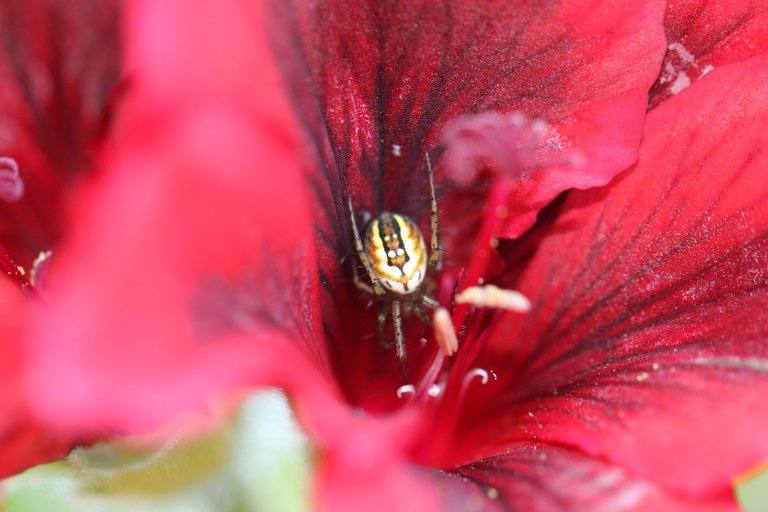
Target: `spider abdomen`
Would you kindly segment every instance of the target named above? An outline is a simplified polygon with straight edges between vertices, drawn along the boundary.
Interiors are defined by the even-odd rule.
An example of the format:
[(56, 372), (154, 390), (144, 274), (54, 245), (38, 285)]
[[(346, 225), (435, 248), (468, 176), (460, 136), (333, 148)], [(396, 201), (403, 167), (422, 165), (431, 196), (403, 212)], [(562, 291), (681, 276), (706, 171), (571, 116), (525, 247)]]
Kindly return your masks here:
[(370, 221), (367, 227), (364, 238), (364, 249), (376, 276), (384, 287), (390, 291), (403, 296), (417, 291), (425, 276), (428, 257), (427, 249), (422, 235), (416, 224), (409, 218), (401, 214), (385, 212)]

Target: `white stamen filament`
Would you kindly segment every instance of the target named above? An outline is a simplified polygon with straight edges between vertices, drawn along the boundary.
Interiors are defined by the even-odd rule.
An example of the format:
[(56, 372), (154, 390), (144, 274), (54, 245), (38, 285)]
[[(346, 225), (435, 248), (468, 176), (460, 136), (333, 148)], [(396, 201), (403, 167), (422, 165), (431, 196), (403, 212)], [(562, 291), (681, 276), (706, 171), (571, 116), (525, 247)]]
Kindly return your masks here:
[(479, 368), (473, 368), (465, 374), (463, 381), (463, 385), (466, 387), (475, 377), (481, 377), (481, 384), (487, 384), (489, 379), (489, 375), (487, 371), (483, 369)]
[(39, 291), (41, 291), (47, 278), (48, 269), (50, 265), (50, 260), (52, 256), (52, 251), (48, 250), (46, 251), (41, 251), (33, 262), (32, 268), (30, 274), (30, 280), (32, 285)]
[(481, 368), (473, 368), (464, 375), (457, 399), (457, 403), (463, 403), (464, 400), (468, 391), (469, 386), (476, 377), (480, 377), (481, 384), (486, 385), (489, 379), (489, 375), (487, 371)]
[(466, 303), (481, 307), (497, 308), (520, 312), (528, 312), (531, 307), (530, 301), (523, 295), (516, 291), (503, 289), (492, 285), (470, 287), (464, 290), (456, 296), (456, 303)]
[(429, 389), (428, 392), (429, 396), (433, 397), (437, 397), (438, 396), (442, 393), (443, 389), (441, 385), (436, 384), (432, 384)]
[(399, 387), (396, 392), (398, 398), (402, 398), (405, 394), (411, 394), (411, 395), (415, 394), (415, 387), (411, 384), (407, 384)]

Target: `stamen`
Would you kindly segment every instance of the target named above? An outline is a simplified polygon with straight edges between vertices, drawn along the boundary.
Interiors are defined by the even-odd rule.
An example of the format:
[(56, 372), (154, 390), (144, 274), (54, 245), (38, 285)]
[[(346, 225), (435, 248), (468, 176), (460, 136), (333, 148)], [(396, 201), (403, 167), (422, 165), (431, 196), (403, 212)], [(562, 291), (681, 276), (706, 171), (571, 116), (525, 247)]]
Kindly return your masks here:
[(429, 396), (433, 397), (437, 397), (438, 396), (442, 393), (443, 389), (444, 388), (440, 385), (436, 384), (432, 384), (429, 389), (428, 392)]
[(9, 202), (14, 202), (20, 200), (24, 193), (24, 183), (20, 175), (18, 164), (13, 158), (7, 157), (0, 157), (0, 199)]
[(483, 286), (476, 286), (470, 287), (464, 290), (456, 296), (456, 302), (460, 304), (472, 304), (480, 307), (484, 307), (505, 309), (518, 312), (526, 312), (530, 311), (531, 305), (529, 300), (523, 295), (516, 291), (499, 288), (493, 285), (487, 285)]
[(48, 274), (52, 255), (52, 251), (48, 250), (49, 251), (41, 251), (33, 262), (32, 268), (30, 274), (30, 280), (32, 285), (39, 291), (44, 290)]
[[(437, 415), (441, 418), (441, 424), (447, 428), (438, 430), (441, 432), (450, 432), (452, 427), (459, 421), (460, 413), (466, 401), (469, 386), (478, 376), (482, 384), (486, 384), (489, 380), (489, 372), (481, 368), (473, 368), (461, 377), (460, 383), (457, 390), (453, 385), (446, 390), (445, 382), (440, 388), (441, 395), (444, 395), (439, 402), (443, 412)], [(436, 446), (443, 442), (448, 442), (448, 438), (435, 440)]]
[(433, 327), (437, 344), (445, 355), (450, 356), (454, 354), (458, 348), (458, 340), (451, 318), (451, 316), (447, 309), (440, 307), (435, 311), (433, 318)]
[(489, 374), (486, 370), (479, 368), (474, 368), (465, 374), (463, 381), (463, 385), (466, 386), (476, 377), (481, 377), (481, 384), (487, 384), (489, 378)]
[(437, 381), (445, 361), (445, 354), (441, 351), (437, 351), (432, 362), (425, 372), (418, 385), (418, 396), (422, 398), (429, 393), (429, 390)]
[[(468, 389), (470, 385), (476, 377), (480, 377), (480, 383), (483, 385), (487, 384), (489, 380), (489, 372), (481, 368), (473, 368), (464, 375), (457, 399), (457, 403), (461, 404), (464, 402)], [(495, 378), (495, 372), (494, 374), (494, 380)]]
[(482, 168), (489, 168), (503, 179), (517, 179), (539, 168), (566, 165), (580, 162), (580, 155), (572, 151), (566, 151), (556, 132), (544, 120), (530, 119), (520, 113), (501, 114), (494, 112), (484, 112), (458, 118), (447, 124), (443, 132), (443, 141), (447, 147), (447, 157), (448, 171), (452, 178), (461, 184), (471, 183)]
[(396, 392), (398, 398), (402, 398), (405, 394), (409, 394), (414, 395), (415, 393), (415, 387), (411, 384), (406, 384), (399, 387)]
[[(462, 285), (473, 285), (486, 273), (499, 245), (499, 233), (509, 233), (502, 229), (508, 219), (510, 199), (520, 180), (529, 177), (535, 172), (548, 168), (573, 168), (578, 173), (583, 166), (583, 159), (578, 152), (568, 149), (566, 144), (551, 127), (541, 120), (531, 119), (520, 113), (502, 114), (490, 111), (461, 117), (448, 123), (444, 129), (442, 138), (446, 149), (442, 160), (449, 176), (459, 185), (467, 186), (476, 182), (479, 172), (490, 171), (490, 183), (486, 203), (488, 209), (477, 235), (472, 258), (462, 281)], [(461, 304), (454, 311), (455, 325), (462, 325), (469, 311), (469, 305)]]

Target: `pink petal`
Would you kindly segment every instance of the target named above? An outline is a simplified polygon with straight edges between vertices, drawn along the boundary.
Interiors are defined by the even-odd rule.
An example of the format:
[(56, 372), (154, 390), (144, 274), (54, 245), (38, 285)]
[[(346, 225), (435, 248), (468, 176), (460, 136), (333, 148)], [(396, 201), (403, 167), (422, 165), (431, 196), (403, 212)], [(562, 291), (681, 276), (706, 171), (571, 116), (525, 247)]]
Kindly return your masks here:
[(532, 300), (533, 310), (524, 318), (509, 316), (496, 323), (489, 343), (492, 348), (480, 365), (497, 371), (503, 378), (485, 395), (499, 412), (493, 420), (476, 400), (464, 416), (467, 426), (474, 423), (477, 430), (457, 433), (465, 448), (454, 448), (453, 455), (474, 458), (485, 450), (497, 453), (510, 441), (533, 438), (572, 445), (681, 495), (716, 497), (729, 491), (732, 478), (768, 457), (768, 403), (768, 322), (764, 313), (768, 304), (768, 174), (764, 173), (768, 162), (768, 58), (762, 57), (713, 70), (711, 77), (652, 111), (638, 164), (605, 189), (571, 194), (518, 284), (518, 289)]
[(20, 367), (22, 360), (20, 356), (23, 324), (27, 302), (14, 284), (5, 280), (0, 280), (0, 366), (0, 454), (0, 478), (14, 474), (34, 465), (54, 460), (66, 455), (72, 444), (68, 439), (54, 437), (39, 426), (30, 415), (24, 404), (20, 374)]
[[(118, 122), (108, 167), (77, 213), (76, 229), (51, 269), (49, 303), (38, 308), (33, 339), (29, 343), (30, 369), (28, 373), (30, 397), (38, 415), (60, 428), (70, 430), (143, 429), (155, 426), (184, 409), (248, 385), (269, 383), (295, 387), (305, 380), (314, 383), (327, 370), (316, 302), (317, 286), (310, 217), (298, 162), (294, 122), (279, 90), (260, 32), (259, 9), (249, 21), (229, 2), (198, 3), (193, 10), (181, 1), (137, 3), (132, 17), (145, 16), (149, 25), (129, 30), (129, 54), (151, 49), (144, 37), (159, 44), (151, 48), (170, 59), (180, 72), (168, 74), (153, 65), (137, 70)], [(250, 42), (245, 57), (261, 74), (249, 84), (256, 89), (243, 98), (229, 95), (230, 76), (193, 73), (195, 66), (216, 70), (218, 31), (223, 37)], [(206, 53), (186, 54), (184, 43), (190, 38), (193, 47), (207, 47), (197, 37), (211, 44)], [(218, 29), (214, 33), (197, 30), (206, 19)], [(153, 29), (165, 28), (163, 40), (151, 39)], [(308, 359), (318, 368), (307, 371)], [(251, 71), (242, 67), (243, 81)]]
[(334, 398), (314, 390), (314, 397), (305, 392), (296, 397), (297, 412), (312, 438), (317, 462), (314, 484), (314, 505), (318, 510), (338, 512), (363, 510), (375, 512), (406, 511), (499, 511), (498, 504), (487, 498), (484, 490), (471, 481), (456, 474), (413, 465), (409, 454), (425, 435), (423, 411), (412, 408), (389, 415), (365, 415)]

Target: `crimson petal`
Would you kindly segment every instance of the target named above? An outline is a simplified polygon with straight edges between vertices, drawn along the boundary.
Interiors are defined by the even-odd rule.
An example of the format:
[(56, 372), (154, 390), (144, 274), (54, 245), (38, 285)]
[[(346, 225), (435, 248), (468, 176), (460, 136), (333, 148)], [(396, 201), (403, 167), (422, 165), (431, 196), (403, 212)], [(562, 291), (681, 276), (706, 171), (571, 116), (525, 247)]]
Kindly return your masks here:
[[(638, 164), (606, 189), (570, 194), (559, 217), (520, 280), (520, 289), (533, 300), (533, 311), (523, 320), (510, 318), (498, 323), (490, 344), (503, 353), (485, 361), (487, 367), (504, 370), (504, 377), (490, 396), (501, 411), (492, 421), (487, 414), (479, 417), (480, 431), (460, 434), (462, 439), (486, 439), (486, 449), (502, 450), (505, 441), (535, 438), (573, 445), (676, 492), (699, 496), (719, 496), (730, 488), (732, 477), (768, 456), (768, 407), (764, 399), (768, 390), (768, 323), (764, 314), (768, 301), (768, 175), (764, 172), (768, 161), (768, 58), (762, 57), (714, 70), (710, 77), (651, 112)], [(464, 456), (484, 451), (467, 446)]]
[(634, 161), (642, 127), (646, 91), (655, 77), (660, 59), (662, 2), (633, 2), (601, 1), (587, 5), (577, 2), (469, 2), (438, 5), (428, 2), (325, 2), (288, 4), (280, 15), (287, 18), (288, 28), (280, 27), (292, 39), (278, 41), (278, 50), (288, 56), (283, 63), (297, 102), (327, 172), (336, 212), (343, 213), (342, 194), (353, 193), (358, 204), (371, 209), (423, 210), (419, 196), (413, 197), (414, 182), (425, 184), (423, 153), (434, 150), (445, 122), (467, 113), (519, 111), (554, 125), (564, 144), (581, 149), (597, 182), (603, 182)]
[(572, 448), (536, 442), (522, 442), (512, 444), (508, 451), (457, 469), (457, 473), (466, 476), (478, 484), (506, 510), (560, 512), (614, 512), (648, 510), (662, 510), (666, 512), (734, 511), (735, 507), (730, 493), (709, 501), (683, 499), (670, 494), (659, 484), (641, 478), (608, 462), (596, 459)]
[(762, 0), (739, 1), (731, 0), (712, 2), (705, 0), (671, 0), (668, 6), (665, 23), (668, 46), (661, 72), (651, 91), (650, 104), (652, 108), (685, 89), (717, 67), (727, 64), (743, 61), (758, 55), (768, 53), (768, 13)]
[(3, 85), (0, 101), (0, 157), (11, 158), (18, 166), (24, 188), (22, 197), (11, 204), (0, 199), (0, 240), (19, 264), (28, 267), (40, 251), (51, 249), (62, 235), (69, 189), (92, 165), (91, 147), (99, 134), (108, 95), (118, 80), (120, 63), (117, 33), (120, 3), (116, 0), (90, 0), (74, 3), (63, 0), (45, 1), (32, 0), (21, 2), (0, 2), (0, 81)]
[[(377, 375), (398, 376), (395, 358), (382, 356), (367, 337), (375, 320), (359, 310), (359, 297), (351, 295), (349, 261), (354, 258), (346, 199), (350, 194), (358, 214), (392, 209), (420, 219), (429, 208), (424, 153), (431, 152), (435, 163), (442, 225), (457, 236), (443, 238), (449, 266), (458, 267), (470, 258), (467, 241), (459, 235), (479, 220), (483, 210), (467, 204), (463, 193), (452, 191), (445, 177), (440, 136), (445, 123), (459, 116), (491, 110), (501, 113), (521, 111), (528, 117), (549, 121), (561, 142), (584, 153), (587, 173), (548, 176), (546, 185), (524, 196), (529, 225), (538, 210), (564, 188), (602, 185), (635, 160), (647, 104), (647, 91), (656, 76), (663, 50), (663, 2), (651, 1), (629, 3), (617, 1), (579, 2), (484, 1), (480, 2), (321, 2), (276, 2), (275, 48), (318, 164), (308, 175), (314, 194), (319, 267), (323, 289), (321, 300), (325, 328), (337, 374), (354, 402), (362, 402), (376, 386)], [(355, 310), (353, 318), (337, 314)], [(392, 382), (384, 387), (391, 398)]]

